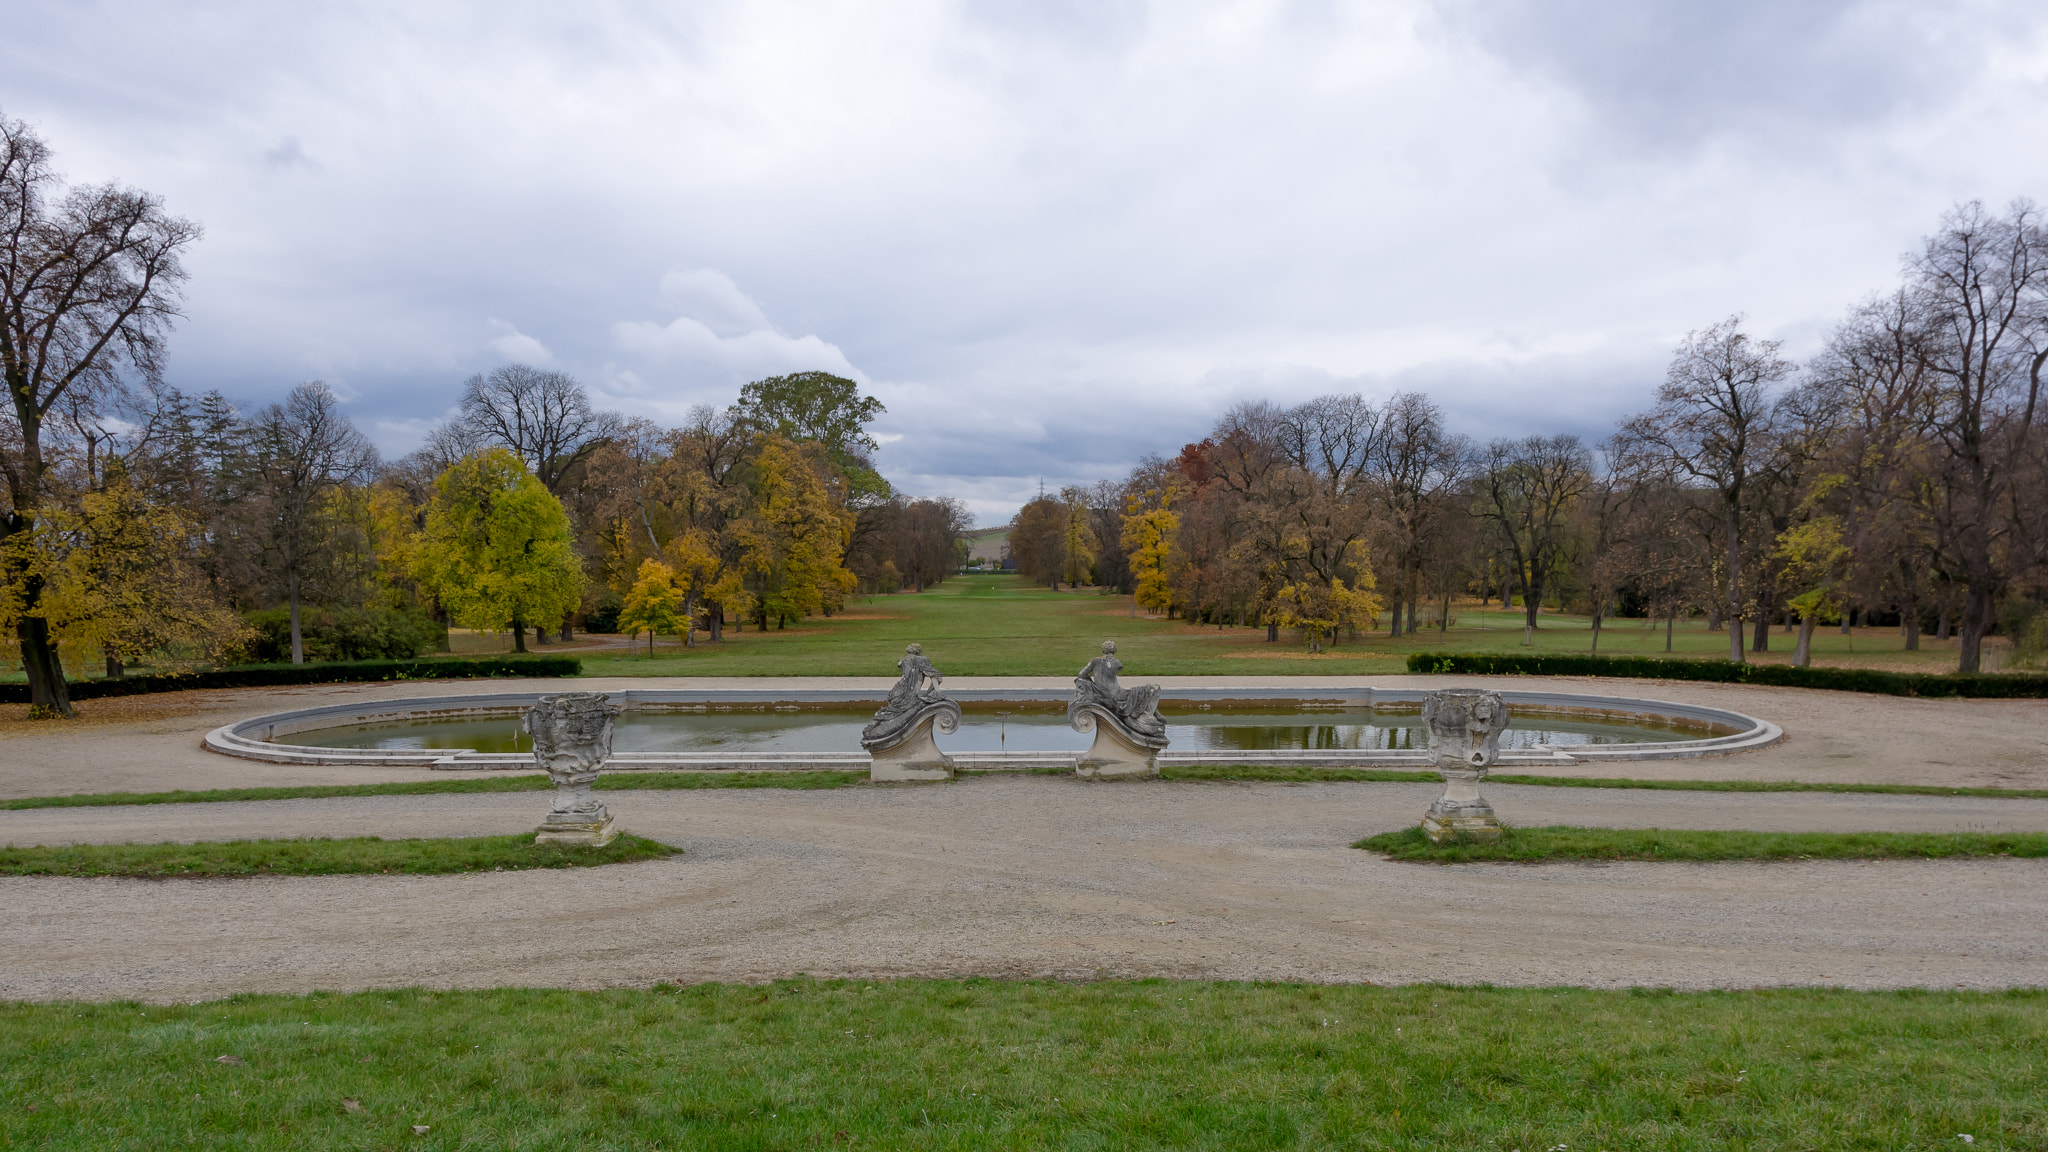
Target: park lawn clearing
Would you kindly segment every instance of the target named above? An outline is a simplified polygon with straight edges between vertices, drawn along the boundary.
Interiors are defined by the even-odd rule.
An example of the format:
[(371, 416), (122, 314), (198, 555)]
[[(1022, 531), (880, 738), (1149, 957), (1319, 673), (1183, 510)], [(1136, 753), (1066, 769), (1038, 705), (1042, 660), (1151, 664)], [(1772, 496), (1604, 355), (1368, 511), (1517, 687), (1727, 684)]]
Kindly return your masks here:
[(1549, 826), (1533, 828), (1507, 827), (1495, 842), (1459, 840), (1440, 845), (1431, 842), (1418, 826), (1380, 834), (1356, 842), (1352, 847), (1377, 852), (1399, 861), (1437, 863), (1587, 861), (1655, 861), (1664, 862), (1909, 859), (1968, 857), (2048, 857), (2048, 833), (1959, 833), (1833, 832), (1793, 833), (1709, 830), (1621, 829)]
[(387, 874), (427, 875), (485, 871), (594, 866), (666, 858), (681, 851), (652, 839), (622, 834), (604, 847), (536, 844), (531, 833), (511, 836), (386, 840), (374, 837), (235, 840), (220, 842), (0, 847), (0, 876), (37, 876), (162, 878)]
[(796, 981), (757, 986), (719, 984), (594, 992), (519, 989), (254, 996), (190, 1005), (0, 1004), (0, 1145), (60, 1149), (123, 1147), (673, 1149), (1401, 1148), (1702, 1150), (1940, 1148), (2042, 1148), (2048, 1137), (2048, 993), (1857, 992), (1829, 989), (1716, 992), (1282, 985), (1153, 980), (1078, 984), (978, 980)]
[[(1543, 612), (1529, 647), (1523, 646), (1522, 612), (1458, 605), (1453, 626), (1392, 637), (1373, 630), (1338, 637), (1325, 653), (1310, 655), (1295, 631), (1267, 643), (1265, 627), (1223, 627), (1130, 612), (1130, 598), (1092, 589), (1052, 591), (1016, 576), (954, 576), (920, 593), (856, 598), (834, 617), (809, 617), (780, 630), (728, 629), (720, 644), (701, 636), (688, 650), (666, 637), (657, 653), (577, 650), (585, 676), (892, 676), (904, 645), (915, 641), (947, 676), (1074, 676), (1107, 639), (1117, 642), (1127, 679), (1187, 675), (1303, 675), (1405, 674), (1407, 658), (1417, 652), (1584, 654), (1592, 648), (1591, 618)], [(1813, 637), (1816, 665), (1878, 666), (1934, 672), (1953, 668), (1956, 652), (1939, 644), (1908, 653), (1895, 630), (1873, 628), (1842, 635), (1830, 628)], [(1664, 628), (1636, 620), (1609, 620), (1600, 636), (1602, 655), (1663, 656)], [(1674, 656), (1698, 658), (1726, 655), (1726, 633), (1706, 630), (1703, 620), (1682, 624), (1674, 631)], [(1791, 641), (1773, 634), (1776, 651), (1748, 657), (1766, 662), (1788, 659)]]

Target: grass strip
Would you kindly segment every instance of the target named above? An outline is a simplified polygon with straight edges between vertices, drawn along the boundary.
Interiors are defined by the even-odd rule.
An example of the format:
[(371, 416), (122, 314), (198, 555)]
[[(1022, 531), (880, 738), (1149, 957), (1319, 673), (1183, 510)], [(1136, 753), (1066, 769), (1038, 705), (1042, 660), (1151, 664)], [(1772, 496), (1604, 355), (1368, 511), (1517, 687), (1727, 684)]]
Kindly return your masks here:
[(1392, 1148), (1641, 1150), (1961, 1148), (2048, 1147), (2048, 993), (1860, 992), (1824, 988), (1690, 993), (1543, 988), (1318, 986), (1157, 980), (1092, 982), (791, 980), (763, 986), (705, 985), (586, 992), (519, 989), (245, 996), (202, 1004), (0, 1003), (0, 1143), (27, 1148), (378, 1148), (689, 1149)]
[(1355, 842), (1352, 847), (1381, 853), (1394, 860), (1433, 863), (1580, 861), (1700, 861), (1822, 859), (1918, 859), (2007, 856), (2048, 857), (2048, 833), (1893, 833), (1889, 832), (1801, 833), (1702, 830), (1622, 829), (1549, 826), (1533, 828), (1505, 828), (1500, 839), (1490, 842), (1460, 840), (1440, 845), (1431, 842), (1418, 826), (1381, 834)]
[(2012, 789), (1918, 785), (1760, 781), (1645, 780), (1628, 778), (1556, 777), (1512, 774), (1491, 774), (1486, 781), (1492, 783), (1553, 787), (1761, 793), (1792, 793), (1809, 792), (1859, 794), (1962, 796), (2013, 799), (2048, 799), (2048, 789)]
[(530, 834), (492, 837), (386, 840), (377, 837), (237, 840), (221, 842), (59, 846), (53, 847), (0, 847), (0, 875), (165, 878), (273, 875), (426, 874), (591, 866), (669, 857), (680, 850), (647, 838), (623, 834), (602, 848), (534, 843)]
[(1197, 781), (1328, 782), (1424, 782), (1441, 783), (1442, 777), (1434, 771), (1389, 770), (1356, 768), (1324, 768), (1251, 765), (1190, 765), (1161, 767), (1161, 779)]
[[(332, 798), (366, 796), (521, 792), (550, 790), (553, 786), (545, 775), (525, 773), (481, 778), (395, 782), (355, 785), (292, 786), (137, 793), (119, 792), (24, 798), (0, 801), (0, 810)], [(739, 788), (828, 789), (867, 781), (866, 772), (815, 771), (811, 772), (643, 772), (617, 773), (601, 777), (593, 788), (609, 791)]]

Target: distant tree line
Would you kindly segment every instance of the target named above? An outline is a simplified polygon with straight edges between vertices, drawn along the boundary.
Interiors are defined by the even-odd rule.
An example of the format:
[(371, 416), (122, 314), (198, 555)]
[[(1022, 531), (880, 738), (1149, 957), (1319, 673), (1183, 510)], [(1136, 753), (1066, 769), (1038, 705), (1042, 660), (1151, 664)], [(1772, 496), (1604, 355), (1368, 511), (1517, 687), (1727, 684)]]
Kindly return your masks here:
[(517, 651), (583, 623), (720, 638), (726, 626), (768, 628), (837, 609), (857, 590), (923, 589), (956, 570), (966, 518), (958, 501), (907, 499), (874, 471), (867, 427), (884, 409), (849, 380), (813, 371), (755, 381), (726, 409), (698, 408), (674, 428), (598, 410), (572, 376), (513, 363), (465, 382), (459, 414), (414, 455), (384, 463), (322, 382), (299, 384), (282, 403), (243, 412), (216, 391), (194, 396), (165, 385), (161, 363), (186, 274), (179, 258), (201, 232), (148, 194), (113, 186), (65, 188), (51, 171), (47, 147), (29, 126), (0, 117), (0, 362), (11, 401), (0, 423), (0, 625), (40, 710), (69, 714), (65, 664), (90, 658), (116, 677), (132, 664), (405, 657), (444, 647), (447, 626), (510, 630)]
[(1710, 628), (1727, 630), (1730, 660), (1768, 649), (1773, 622), (1798, 625), (1795, 663), (1806, 663), (1815, 627), (1877, 621), (1899, 626), (1911, 650), (1926, 630), (1957, 639), (1960, 670), (1979, 670), (1984, 637), (2002, 630), (2029, 651), (2048, 647), (2048, 449), (2041, 381), (2048, 358), (2048, 240), (2038, 208), (2022, 200), (2000, 215), (1974, 203), (1957, 207), (1906, 261), (1900, 286), (1851, 310), (1810, 363), (1796, 366), (1732, 317), (1686, 336), (1649, 410), (1624, 418), (1600, 444), (1543, 434), (1475, 444), (1447, 431), (1442, 411), (1427, 395), (1404, 392), (1376, 406), (1361, 396), (1329, 396), (1293, 407), (1242, 403), (1172, 459), (1147, 458), (1124, 481), (1069, 488), (1028, 502), (1011, 523), (1010, 552), (1022, 573), (1051, 586), (1090, 582), (1133, 592), (1136, 606), (1217, 625), (1298, 627), (1312, 646), (1367, 625), (1400, 635), (1449, 626), (1454, 597), (1522, 604), (1526, 643), (1546, 602), (1590, 613), (1596, 650), (1603, 621), (1616, 613), (1665, 621), (1704, 611)]

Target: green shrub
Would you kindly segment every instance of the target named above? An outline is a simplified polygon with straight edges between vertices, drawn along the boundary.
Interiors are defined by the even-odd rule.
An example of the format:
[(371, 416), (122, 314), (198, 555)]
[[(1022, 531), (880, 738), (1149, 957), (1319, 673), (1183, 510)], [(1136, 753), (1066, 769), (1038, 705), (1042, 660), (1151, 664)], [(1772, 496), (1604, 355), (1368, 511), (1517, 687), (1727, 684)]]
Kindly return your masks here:
[(618, 632), (618, 621), (623, 609), (623, 599), (615, 592), (608, 590), (600, 595), (584, 617), (583, 630), (588, 633), (613, 634)]
[[(308, 661), (402, 660), (430, 653), (444, 646), (446, 628), (418, 609), (343, 606), (319, 607), (301, 606), (301, 636)], [(245, 617), (258, 634), (250, 648), (254, 663), (276, 663), (288, 661), (291, 655), (289, 609), (281, 607), (248, 613)]]
[(1647, 657), (1612, 657), (1574, 654), (1490, 654), (1414, 653), (1407, 658), (1409, 672), (1444, 674), (1585, 676), (1705, 681), (1826, 689), (1903, 696), (1996, 698), (2048, 698), (2048, 676), (1997, 674), (1907, 674), (1869, 670)]
[[(571, 657), (539, 657), (368, 661), (240, 666), (189, 673), (69, 682), (69, 698), (78, 700), (179, 690), (260, 687), (303, 684), (498, 677), (563, 677), (580, 675), (581, 661)], [(0, 704), (30, 702), (29, 688), (25, 683), (0, 684)]]

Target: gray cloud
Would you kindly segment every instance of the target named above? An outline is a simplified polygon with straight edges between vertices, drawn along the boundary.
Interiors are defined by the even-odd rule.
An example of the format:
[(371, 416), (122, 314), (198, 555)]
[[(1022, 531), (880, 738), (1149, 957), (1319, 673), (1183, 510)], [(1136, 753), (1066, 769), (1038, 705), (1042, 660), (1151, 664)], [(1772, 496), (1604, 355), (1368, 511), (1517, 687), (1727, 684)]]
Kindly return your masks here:
[(1527, 0), (1003, 4), (973, 0), (841, 10), (783, 3), (362, 3), (291, 11), (231, 1), (197, 9), (91, 2), (29, 5), (0, 42), (0, 111), (38, 123), (75, 179), (132, 181), (207, 225), (171, 367), (175, 382), (263, 402), (316, 375), (351, 390), (349, 410), (387, 452), (403, 452), (448, 411), (463, 377), (514, 357), (573, 371), (620, 408), (659, 417), (730, 401), (747, 378), (814, 367), (853, 375), (887, 403), (881, 466), (908, 490), (966, 497), (995, 519), (1037, 487), (1101, 478), (1199, 436), (1236, 400), (1426, 388), (1472, 436), (1570, 430), (1594, 439), (1645, 399), (1681, 333), (1738, 310), (1804, 355), (1850, 303), (1896, 275), (1896, 257), (1955, 199), (2044, 192), (2041, 22), (2029, 4), (1537, 5)]

